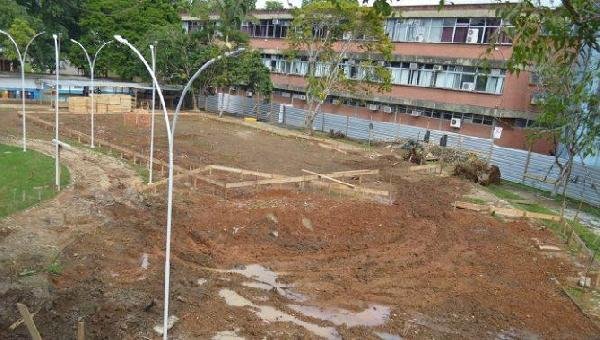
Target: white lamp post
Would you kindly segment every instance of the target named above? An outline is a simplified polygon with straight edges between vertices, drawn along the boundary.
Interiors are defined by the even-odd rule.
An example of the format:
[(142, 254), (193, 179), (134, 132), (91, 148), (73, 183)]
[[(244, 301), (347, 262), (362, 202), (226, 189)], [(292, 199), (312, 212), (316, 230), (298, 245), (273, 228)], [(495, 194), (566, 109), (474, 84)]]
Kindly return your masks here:
[[(152, 183), (153, 177), (153, 165), (154, 143), (154, 138), (155, 116), (155, 102), (156, 86), (153, 81), (152, 88), (152, 97), (151, 120), (151, 127), (150, 146), (149, 169), (148, 183)], [(155, 49), (156, 41), (155, 44), (150, 46), (151, 55), (152, 63), (152, 71), (156, 74), (156, 51)]]
[(24, 153), (27, 149), (26, 140), (26, 123), (25, 100), (25, 60), (29, 46), (36, 38), (46, 32), (41, 32), (33, 36), (27, 44), (24, 50), (23, 54), (21, 54), (17, 43), (10, 34), (0, 29), (0, 34), (6, 35), (15, 47), (20, 64), (21, 72), (21, 85), (22, 107), (22, 123), (23, 145), (23, 149)]
[(87, 51), (82, 44), (77, 41), (71, 38), (70, 41), (78, 45), (83, 50), (89, 65), (90, 71), (91, 86), (90, 84), (91, 92), (91, 124), (90, 147), (95, 149), (94, 136), (94, 121), (95, 103), (94, 74), (95, 65), (99, 52), (107, 45), (113, 41), (104, 42), (98, 49), (94, 55), (93, 59), (91, 59)]
[(59, 100), (59, 53), (58, 37), (57, 34), (53, 34), (52, 36), (54, 40), (55, 52), (55, 71), (56, 75), (55, 92), (55, 141), (56, 139), (55, 148), (55, 185), (58, 191), (60, 189), (60, 175), (59, 152), (60, 145), (59, 140), (59, 116), (58, 112)]
[(235, 55), (243, 51), (245, 49), (239, 49), (233, 52), (229, 52), (207, 61), (191, 78), (183, 90), (181, 95), (173, 117), (172, 124), (169, 120), (163, 95), (155, 73), (139, 50), (119, 35), (114, 35), (115, 39), (119, 42), (129, 47), (138, 57), (143, 63), (151, 77), (155, 86), (163, 109), (168, 141), (168, 162), (169, 166), (168, 177), (167, 204), (167, 217), (166, 234), (164, 278), (164, 300), (163, 323), (163, 339), (167, 340), (168, 327), (169, 301), (170, 269), (170, 247), (171, 237), (172, 215), (173, 177), (173, 163), (174, 155), (173, 148), (174, 134), (177, 118), (183, 102), (185, 95), (189, 90), (194, 80), (210, 65), (224, 57)]

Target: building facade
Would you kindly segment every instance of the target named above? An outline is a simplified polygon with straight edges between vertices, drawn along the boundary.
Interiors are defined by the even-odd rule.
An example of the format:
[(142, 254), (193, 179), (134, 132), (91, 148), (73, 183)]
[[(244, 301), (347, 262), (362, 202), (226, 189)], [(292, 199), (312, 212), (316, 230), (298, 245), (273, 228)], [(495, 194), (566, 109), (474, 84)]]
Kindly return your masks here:
[[(495, 4), (470, 4), (466, 5), (448, 5), (438, 12), (437, 6), (414, 6), (394, 7), (394, 14), (385, 21), (385, 30), (393, 45), (392, 59), (385, 65), (390, 69), (393, 86), (391, 92), (370, 94), (366, 96), (337, 93), (328, 97), (321, 110), (325, 112), (404, 124), (492, 139), (496, 130), (495, 144), (499, 146), (526, 149), (530, 148), (527, 130), (537, 116), (535, 102), (537, 85), (533, 76), (525, 70), (518, 75), (509, 73), (505, 64), (512, 52), (511, 41), (500, 34), (500, 43), (493, 49), (490, 44), (505, 23), (495, 15)], [(274, 102), (291, 104), (304, 109), (308, 59), (301, 57), (291, 60), (286, 57), (287, 33), (291, 26), (292, 14), (290, 10), (267, 11), (258, 10), (252, 13), (253, 20), (243, 23), (242, 30), (250, 36), (250, 46), (261, 51), (264, 64), (270, 71), (275, 91), (273, 97)], [(361, 56), (349, 53), (348, 64), (343, 66), (348, 77), (358, 77), (361, 71), (351, 62)], [(531, 147), (533, 151), (548, 154), (554, 152), (552, 143), (538, 139)], [(191, 30), (199, 28), (192, 18), (183, 21), (184, 28)]]

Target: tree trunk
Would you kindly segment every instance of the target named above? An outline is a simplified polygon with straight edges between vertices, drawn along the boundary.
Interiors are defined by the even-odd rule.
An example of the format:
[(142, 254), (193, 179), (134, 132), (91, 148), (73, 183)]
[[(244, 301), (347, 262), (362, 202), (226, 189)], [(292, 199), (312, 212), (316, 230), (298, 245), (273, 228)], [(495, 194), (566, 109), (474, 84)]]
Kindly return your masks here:
[(196, 98), (195, 93), (193, 87), (191, 88), (190, 89), (192, 100), (193, 106), (193, 110), (197, 111), (198, 109), (198, 98)]

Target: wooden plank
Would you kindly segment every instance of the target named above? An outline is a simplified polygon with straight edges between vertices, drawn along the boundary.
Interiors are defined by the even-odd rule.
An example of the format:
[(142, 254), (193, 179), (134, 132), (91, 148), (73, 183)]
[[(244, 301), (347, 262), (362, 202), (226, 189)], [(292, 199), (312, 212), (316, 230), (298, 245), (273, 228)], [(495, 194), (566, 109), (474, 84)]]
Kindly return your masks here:
[[(269, 178), (260, 180), (248, 181), (233, 183), (227, 183), (225, 188), (238, 188), (252, 186), (272, 184), (285, 184), (305, 182), (317, 180), (319, 179), (319, 175), (305, 175), (301, 176), (283, 177)], [(374, 174), (378, 174), (380, 170), (376, 169), (367, 169), (365, 170), (356, 170), (335, 172), (326, 174), (325, 175), (332, 178), (339, 177), (350, 177), (359, 175)]]
[(560, 217), (555, 215), (540, 213), (531, 212), (512, 208), (493, 207), (485, 205), (476, 204), (468, 202), (455, 201), (453, 204), (454, 207), (458, 208), (471, 210), (483, 212), (492, 212), (498, 215), (511, 218), (532, 218), (539, 219), (556, 221), (560, 221)]
[(357, 193), (361, 193), (373, 196), (390, 196), (390, 192), (385, 190), (381, 190), (362, 187), (357, 186), (356, 188), (349, 188), (343, 185), (335, 183), (326, 183), (314, 181), (307, 183), (312, 186), (316, 186), (324, 188), (330, 188), (334, 190), (349, 192)]
[(560, 216), (552, 215), (548, 214), (531, 212), (527, 211), (526, 213), (526, 217), (540, 219), (555, 221), (560, 221)]
[(33, 340), (40, 340), (42, 339), (36, 327), (32, 316), (28, 309), (24, 304), (18, 303), (17, 302), (17, 307), (31, 336)]
[(356, 188), (356, 186), (352, 184), (344, 182), (329, 176), (322, 174), (317, 173), (304, 169), (301, 170), (306, 173), (319, 176), (320, 178), (324, 178), (336, 183), (341, 184), (347, 186), (351, 188)]
[(440, 168), (440, 165), (438, 164), (427, 164), (425, 165), (412, 166), (408, 168), (411, 171), (418, 171), (427, 170), (429, 173), (432, 170), (438, 171), (436, 170)]
[(490, 207), (486, 205), (474, 204), (474, 203), (459, 201), (455, 201), (452, 205), (456, 208), (471, 210), (478, 211), (489, 211)]
[(216, 170), (240, 174), (245, 175), (251, 175), (259, 177), (268, 178), (286, 177), (282, 175), (278, 175), (255, 171), (248, 170), (219, 165), (208, 165), (209, 168)]

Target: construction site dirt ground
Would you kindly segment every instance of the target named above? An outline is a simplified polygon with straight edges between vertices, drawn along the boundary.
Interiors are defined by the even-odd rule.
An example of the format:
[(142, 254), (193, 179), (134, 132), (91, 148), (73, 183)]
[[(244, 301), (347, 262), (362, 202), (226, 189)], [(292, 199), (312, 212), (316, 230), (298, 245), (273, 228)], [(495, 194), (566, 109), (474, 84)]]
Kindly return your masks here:
[[(302, 168), (321, 173), (359, 169), (381, 169), (380, 175), (364, 176), (361, 186), (392, 191), (392, 204), (321, 190), (284, 186), (264, 186), (224, 193), (201, 181), (195, 189), (184, 179), (176, 182), (173, 231), (170, 312), (178, 318), (169, 334), (176, 339), (216, 338), (279, 339), (330, 338), (361, 339), (438, 338), (567, 338), (588, 339), (599, 338), (600, 330), (562, 291), (582, 269), (566, 252), (540, 252), (531, 238), (559, 245), (560, 241), (537, 222), (522, 220), (507, 221), (475, 212), (452, 209), (451, 203), (470, 191), (472, 184), (457, 178), (409, 172), (409, 164), (390, 157), (376, 157), (374, 151), (344, 152), (323, 148), (313, 141), (291, 138), (197, 116), (182, 116), (176, 126), (175, 162), (185, 168), (214, 164), (285, 175), (303, 175)], [(118, 159), (79, 145), (63, 152), (63, 161), (71, 170), (73, 183), (55, 198), (0, 221), (0, 339), (28, 338), (26, 327), (8, 328), (20, 318), (15, 303), (27, 304), (44, 339), (74, 339), (78, 320), (84, 320), (88, 338), (113, 339), (159, 338), (153, 327), (162, 323), (163, 295), (163, 270), (166, 210), (164, 186), (155, 193), (141, 190), (145, 186), (134, 168)], [(124, 119), (121, 115), (96, 115), (97, 138), (147, 153), (149, 140), (148, 128)], [(1, 111), (0, 135), (20, 137), (20, 122), (15, 111)], [(31, 147), (49, 154), (51, 133), (30, 122)], [(89, 116), (61, 114), (62, 125), (89, 134)], [(163, 118), (157, 115), (157, 158), (165, 159), (166, 137)], [(50, 263), (60, 263), (60, 272), (45, 270)], [(31, 113), (50, 122), (52, 114)]]

